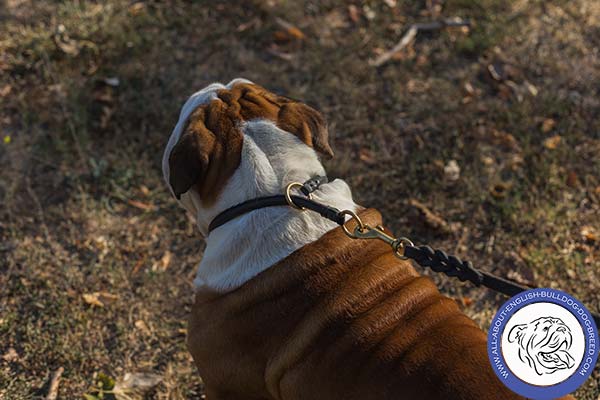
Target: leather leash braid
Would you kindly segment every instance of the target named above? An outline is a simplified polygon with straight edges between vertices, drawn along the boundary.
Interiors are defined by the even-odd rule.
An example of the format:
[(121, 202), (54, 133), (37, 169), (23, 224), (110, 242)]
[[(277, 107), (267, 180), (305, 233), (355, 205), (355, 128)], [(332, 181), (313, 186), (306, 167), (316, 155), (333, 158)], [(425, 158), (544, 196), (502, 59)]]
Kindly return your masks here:
[[(463, 261), (454, 255), (447, 255), (443, 250), (435, 250), (428, 246), (416, 246), (407, 238), (396, 238), (389, 235), (380, 227), (373, 228), (364, 224), (354, 212), (347, 210), (340, 211), (336, 208), (324, 205), (315, 201), (310, 198), (311, 193), (318, 189), (320, 185), (327, 182), (327, 178), (318, 176), (303, 183), (293, 182), (287, 186), (285, 195), (277, 195), (257, 198), (246, 201), (230, 208), (217, 215), (209, 225), (209, 232), (242, 215), (261, 208), (276, 206), (289, 206), (301, 210), (309, 209), (334, 222), (341, 226), (349, 237), (355, 239), (380, 239), (391, 245), (395, 255), (402, 259), (411, 259), (421, 266), (457, 279), (463, 282), (468, 281), (477, 286), (482, 286), (511, 297), (529, 289), (533, 289), (484, 271), (475, 268), (470, 261)], [(346, 214), (357, 222), (354, 232), (350, 232), (346, 227)], [(291, 195), (290, 190), (296, 186), (306, 197)], [(596, 325), (600, 327), (600, 314), (591, 313)]]

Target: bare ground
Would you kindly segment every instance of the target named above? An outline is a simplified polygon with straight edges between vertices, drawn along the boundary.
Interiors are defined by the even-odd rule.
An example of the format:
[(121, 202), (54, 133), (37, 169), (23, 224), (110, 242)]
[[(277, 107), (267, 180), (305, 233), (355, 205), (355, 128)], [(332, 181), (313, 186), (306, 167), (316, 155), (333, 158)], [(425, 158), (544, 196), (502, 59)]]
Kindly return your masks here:
[[(584, 0), (522, 1), (478, 0), (354, 2), (282, 2), (275, 0), (233, 2), (65, 1), (0, 0), (0, 236), (0, 399), (45, 398), (54, 370), (65, 368), (58, 386), (59, 398), (111, 398), (114, 381), (122, 383), (127, 373), (161, 381), (143, 392), (145, 398), (174, 399), (202, 398), (202, 383), (184, 347), (186, 320), (192, 298), (192, 281), (204, 244), (165, 189), (159, 169), (162, 150), (186, 96), (209, 83), (243, 76), (291, 97), (302, 99), (322, 110), (329, 120), (336, 158), (326, 163), (331, 175), (348, 180), (359, 203), (380, 209), (393, 231), (469, 259), (481, 268), (529, 284), (560, 288), (577, 296), (593, 311), (600, 310), (600, 4)], [(504, 297), (435, 276), (443, 291), (457, 301), (485, 329)], [(372, 67), (368, 62), (395, 45), (411, 23), (454, 17), (470, 18), (473, 27), (420, 33), (414, 42), (381, 67)], [(577, 393), (580, 399), (597, 399), (600, 394), (599, 369)]]

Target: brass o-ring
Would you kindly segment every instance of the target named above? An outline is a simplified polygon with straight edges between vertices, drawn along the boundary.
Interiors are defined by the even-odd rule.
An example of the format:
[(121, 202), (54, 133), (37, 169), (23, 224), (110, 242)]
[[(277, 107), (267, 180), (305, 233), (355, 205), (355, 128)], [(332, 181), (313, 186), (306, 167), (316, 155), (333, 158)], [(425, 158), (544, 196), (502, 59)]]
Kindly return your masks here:
[(394, 245), (394, 254), (400, 259), (405, 260), (409, 259), (404, 254), (405, 245), (414, 246), (413, 242), (409, 239), (405, 237), (401, 237), (397, 239), (397, 244)]
[[(350, 210), (344, 210), (339, 213), (342, 215), (349, 215), (357, 222), (359, 230), (362, 231), (366, 228), (366, 226), (358, 216), (357, 214)], [(345, 234), (351, 238), (356, 239), (357, 237), (351, 232), (350, 232), (346, 226), (345, 222), (343, 225), (342, 223), (342, 228)]]
[[(287, 202), (290, 206), (299, 210), (303, 211), (307, 208), (299, 206), (298, 205), (294, 203), (291, 197), (291, 189), (295, 187), (303, 187), (303, 184), (299, 182), (291, 182), (286, 186), (285, 193), (285, 198)], [(310, 194), (306, 197), (311, 198), (311, 194), (309, 193)]]

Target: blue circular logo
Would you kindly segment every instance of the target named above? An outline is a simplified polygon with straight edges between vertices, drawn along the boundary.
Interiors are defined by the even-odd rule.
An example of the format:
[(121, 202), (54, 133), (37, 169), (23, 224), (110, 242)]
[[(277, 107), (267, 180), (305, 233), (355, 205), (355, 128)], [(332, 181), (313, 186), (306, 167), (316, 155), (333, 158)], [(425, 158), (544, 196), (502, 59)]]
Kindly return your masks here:
[(593, 371), (598, 357), (598, 332), (593, 317), (583, 304), (565, 292), (547, 288), (540, 288), (522, 292), (504, 303), (493, 319), (488, 334), (488, 355), (493, 369), (500, 380), (511, 390), (523, 396), (537, 400), (552, 399), (563, 396), (574, 391), (583, 384)]

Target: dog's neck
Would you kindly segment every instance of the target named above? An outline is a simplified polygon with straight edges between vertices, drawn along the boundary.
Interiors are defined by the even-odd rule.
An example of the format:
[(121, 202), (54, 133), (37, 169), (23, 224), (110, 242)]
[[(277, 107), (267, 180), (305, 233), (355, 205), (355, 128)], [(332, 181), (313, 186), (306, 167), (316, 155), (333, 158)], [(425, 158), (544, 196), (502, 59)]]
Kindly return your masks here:
[[(324, 234), (338, 225), (311, 211), (302, 212), (290, 207), (273, 207), (255, 210), (237, 218), (208, 233), (208, 227), (213, 218), (226, 209), (249, 199), (282, 193), (287, 184), (294, 181), (303, 182), (317, 175), (324, 176), (325, 171), (314, 151), (294, 136), (278, 128), (269, 121), (258, 120), (248, 122), (243, 126), (244, 138), (240, 165), (228, 182), (216, 202), (209, 208), (203, 207), (198, 195), (192, 190), (181, 196), (181, 202), (195, 217), (200, 231), (206, 238), (206, 248), (195, 279), (196, 290), (223, 293), (233, 290), (303, 246), (320, 238)], [(349, 187), (344, 181), (337, 179), (320, 187), (312, 196), (315, 200), (340, 209), (356, 210)]]

